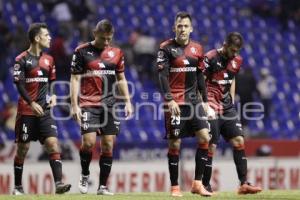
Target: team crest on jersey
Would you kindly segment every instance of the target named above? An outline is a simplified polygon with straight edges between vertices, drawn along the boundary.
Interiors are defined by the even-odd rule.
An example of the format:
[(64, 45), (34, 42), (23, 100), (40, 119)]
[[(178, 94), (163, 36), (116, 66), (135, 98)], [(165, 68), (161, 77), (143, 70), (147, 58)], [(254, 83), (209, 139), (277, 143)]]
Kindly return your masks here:
[(193, 54), (196, 54), (196, 48), (195, 47), (191, 47), (190, 49)]
[(111, 58), (115, 56), (115, 53), (112, 51), (108, 51), (108, 56)]
[(50, 63), (48, 59), (44, 59), (44, 63), (47, 65), (51, 64)]

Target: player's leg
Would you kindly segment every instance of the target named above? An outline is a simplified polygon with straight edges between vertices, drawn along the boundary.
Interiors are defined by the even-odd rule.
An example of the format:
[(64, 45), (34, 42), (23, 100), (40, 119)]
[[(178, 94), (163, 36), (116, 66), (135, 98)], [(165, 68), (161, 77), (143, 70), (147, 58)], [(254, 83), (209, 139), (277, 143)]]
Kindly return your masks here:
[(224, 122), (221, 129), (221, 133), (225, 139), (231, 143), (233, 150), (233, 156), (234, 162), (236, 166), (236, 169), (241, 186), (239, 188), (238, 193), (241, 194), (247, 194), (256, 193), (261, 191), (261, 188), (259, 187), (254, 186), (250, 185), (247, 181), (247, 160), (245, 152), (244, 138), (242, 130), (242, 126), (239, 120), (230, 118), (236, 114), (232, 112), (227, 114), (228, 119), (224, 118)]
[(117, 118), (116, 114), (112, 108), (110, 108), (103, 106), (101, 110), (100, 118), (101, 124), (101, 129), (100, 127), (101, 135), (101, 153), (99, 161), (100, 172), (99, 177), (99, 186), (97, 192), (98, 195), (114, 195), (114, 193), (113, 193), (108, 190), (107, 183), (108, 178), (110, 174), (113, 162), (113, 149), (116, 136), (119, 132), (119, 127), (120, 123)]
[(207, 161), (208, 149), (210, 139), (209, 132), (209, 123), (204, 119), (205, 113), (202, 106), (198, 105), (194, 107), (195, 115), (191, 121), (190, 125), (195, 132), (195, 133), (197, 140), (198, 145), (195, 157), (195, 177), (192, 186), (191, 192), (203, 196), (211, 196), (212, 194), (205, 189), (202, 182), (203, 175)]
[(173, 138), (168, 140), (168, 166), (170, 178), (171, 186), (171, 196), (177, 197), (181, 197), (182, 195), (182, 193), (181, 193), (178, 181), (179, 167), (179, 153), (180, 149), (181, 139), (177, 138)]
[(81, 108), (82, 115), (81, 118), (82, 125), (81, 126), (81, 133), (82, 137), (81, 144), (79, 152), (81, 168), (81, 172), (78, 185), (79, 191), (83, 194), (87, 193), (88, 191), (88, 183), (90, 174), (89, 167), (92, 160), (92, 152), (94, 148), (95, 147), (97, 134), (95, 133), (98, 131), (100, 124), (100, 120), (99, 109), (97, 108)]
[[(183, 196), (180, 190), (180, 187), (178, 182), (179, 166), (179, 156), (181, 141), (181, 135), (184, 134), (184, 130), (182, 130), (183, 123), (181, 119), (181, 116), (177, 116), (171, 115), (171, 114), (167, 108), (165, 111), (165, 126), (166, 134), (165, 139), (168, 139), (168, 155), (167, 153), (168, 161), (168, 166), (171, 185), (171, 196), (176, 197), (181, 197)], [(185, 114), (184, 113), (184, 112), (180, 106), (181, 112), (182, 110), (181, 115)]]
[(23, 187), (22, 184), (22, 178), (24, 161), (30, 146), (30, 143), (28, 142), (26, 143), (17, 143), (17, 147), (16, 154), (14, 160), (14, 181), (15, 187), (14, 185), (13, 195), (23, 195), (24, 193)]
[(84, 133), (82, 130), (82, 140), (79, 152), (81, 168), (81, 173), (79, 182), (78, 186), (79, 190), (82, 194), (84, 194), (88, 192), (88, 184), (90, 173), (89, 167), (92, 160), (92, 152), (96, 142), (96, 132)]
[(229, 140), (233, 147), (233, 156), (234, 162), (236, 166), (236, 169), (241, 186), (239, 187), (238, 194), (252, 194), (257, 193), (262, 191), (263, 190), (259, 187), (251, 185), (247, 180), (247, 159), (245, 154), (245, 150), (244, 139), (242, 136), (237, 136)]
[(25, 116), (17, 115), (16, 119), (15, 130), (15, 142), (17, 143), (17, 147), (16, 154), (14, 160), (14, 171), (15, 187), (13, 191), (14, 196), (15, 195), (20, 195), (24, 194), (24, 191), (22, 185), (22, 178), (24, 161), (25, 159), (30, 146), (30, 144), (32, 133), (34, 129), (35, 117), (33, 116)]
[(211, 178), (212, 174), (213, 156), (216, 150), (217, 144), (219, 140), (219, 123), (217, 119), (213, 120), (209, 120), (209, 125), (210, 123), (209, 130), (210, 128), (210, 133), (209, 133), (211, 138), (209, 143), (208, 154), (207, 162), (205, 166), (205, 170), (204, 171), (202, 180), (203, 184), (207, 191), (212, 192), (213, 192), (210, 183)]
[(99, 161), (100, 172), (99, 179), (99, 185), (98, 189), (97, 194), (102, 195), (115, 195), (107, 189), (107, 181), (111, 171), (113, 160), (113, 156), (112, 158), (113, 152), (113, 147), (115, 139), (116, 136), (113, 134), (109, 135), (103, 135), (101, 138), (101, 153)]
[(205, 170), (204, 171), (202, 180), (203, 184), (207, 191), (212, 192), (213, 192), (210, 182), (212, 174), (213, 158), (213, 156), (216, 150), (217, 145), (210, 142), (208, 150), (207, 162), (205, 166)]
[(69, 191), (71, 187), (71, 185), (62, 183), (62, 167), (61, 154), (59, 150), (58, 142), (57, 137), (50, 136), (52, 137), (48, 137), (44, 140), (44, 144), (47, 152), (49, 156), (49, 162), (52, 172), (53, 175), (56, 188), (56, 193), (58, 194), (62, 194)]
[(207, 161), (208, 149), (210, 137), (209, 136), (207, 127), (198, 131), (196, 131), (196, 134), (198, 145), (195, 158), (195, 177), (192, 186), (191, 192), (203, 196), (210, 196), (213, 194), (212, 193), (207, 191), (203, 185), (202, 181), (203, 175)]
[(50, 114), (50, 110), (45, 110), (45, 115), (39, 118), (37, 124), (38, 122), (37, 128), (38, 126), (39, 134), (35, 137), (38, 137), (40, 142), (44, 145), (47, 152), (49, 156), (49, 162), (52, 172), (56, 188), (56, 193), (58, 194), (62, 194), (69, 191), (71, 187), (71, 185), (62, 183), (62, 169), (61, 154), (59, 148), (57, 136), (57, 127), (54, 120), (52, 119)]

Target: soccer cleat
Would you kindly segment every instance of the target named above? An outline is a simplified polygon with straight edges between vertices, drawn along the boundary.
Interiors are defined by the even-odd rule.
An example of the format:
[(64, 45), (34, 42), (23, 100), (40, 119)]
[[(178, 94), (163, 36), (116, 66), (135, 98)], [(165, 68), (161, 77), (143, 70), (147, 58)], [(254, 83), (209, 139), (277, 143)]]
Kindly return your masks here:
[(209, 184), (207, 185), (205, 186), (204, 184), (204, 188), (209, 192), (213, 194), (213, 195), (217, 193), (213, 191), (211, 185)]
[(25, 194), (22, 186), (15, 186), (15, 187), (12, 193), (14, 195), (24, 195)]
[(253, 186), (249, 183), (247, 182), (243, 184), (239, 187), (238, 192), (238, 194), (242, 195), (245, 194), (254, 194), (262, 191), (263, 190), (259, 187), (257, 186)]
[(171, 186), (171, 196), (174, 197), (182, 197), (183, 196), (180, 190), (180, 189), (179, 185), (175, 185), (177, 186)]
[(71, 187), (71, 184), (65, 184), (60, 182), (56, 184), (56, 192), (54, 193), (59, 194), (63, 194), (69, 191)]
[(81, 173), (79, 182), (78, 186), (80, 193), (85, 194), (88, 192), (88, 188), (89, 184), (88, 186), (89, 175), (82, 175)]
[(196, 180), (194, 180), (192, 184), (192, 186), (191, 193), (196, 194), (198, 194), (202, 196), (208, 196), (206, 197), (212, 196), (212, 193), (206, 190), (202, 183), (202, 181)]
[(105, 186), (101, 185), (97, 191), (97, 195), (106, 195), (111, 196), (115, 194), (111, 192), (110, 192), (107, 187), (108, 186)]

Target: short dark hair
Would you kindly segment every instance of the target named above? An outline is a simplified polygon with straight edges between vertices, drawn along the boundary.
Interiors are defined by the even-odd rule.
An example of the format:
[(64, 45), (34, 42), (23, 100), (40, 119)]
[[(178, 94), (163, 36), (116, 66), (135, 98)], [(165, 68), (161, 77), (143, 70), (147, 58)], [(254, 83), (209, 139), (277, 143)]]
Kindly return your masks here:
[(182, 18), (188, 18), (192, 23), (192, 18), (190, 14), (188, 12), (182, 11), (180, 12), (178, 12), (175, 17), (175, 22), (176, 22), (178, 18), (184, 19)]
[(31, 43), (35, 42), (34, 41), (35, 36), (39, 34), (41, 28), (49, 29), (48, 28), (48, 27), (46, 23), (32, 23), (29, 28), (28, 31), (28, 38)]
[(228, 46), (232, 46), (232, 45), (237, 47), (239, 48), (243, 47), (243, 39), (242, 35), (238, 32), (233, 32), (229, 33), (226, 37), (225, 42)]
[(104, 20), (99, 21), (96, 26), (94, 30), (96, 32), (112, 33), (114, 32), (114, 28), (110, 20), (106, 19), (102, 19)]

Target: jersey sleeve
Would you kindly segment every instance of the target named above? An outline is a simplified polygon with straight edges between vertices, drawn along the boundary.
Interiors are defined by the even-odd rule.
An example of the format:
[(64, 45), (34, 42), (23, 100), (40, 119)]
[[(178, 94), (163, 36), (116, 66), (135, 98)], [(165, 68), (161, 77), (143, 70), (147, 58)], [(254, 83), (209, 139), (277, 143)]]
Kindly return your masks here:
[(120, 50), (120, 56), (118, 64), (117, 62), (116, 71), (115, 69), (116, 73), (120, 73), (124, 72), (125, 68), (125, 64), (124, 59), (125, 61), (124, 57), (124, 53)]
[(52, 81), (56, 79), (56, 67), (53, 59), (52, 62), (50, 69), (49, 76), (49, 80)]
[(71, 74), (83, 74), (84, 72), (84, 66), (83, 57), (79, 50), (75, 50), (75, 52), (73, 54), (71, 64)]

